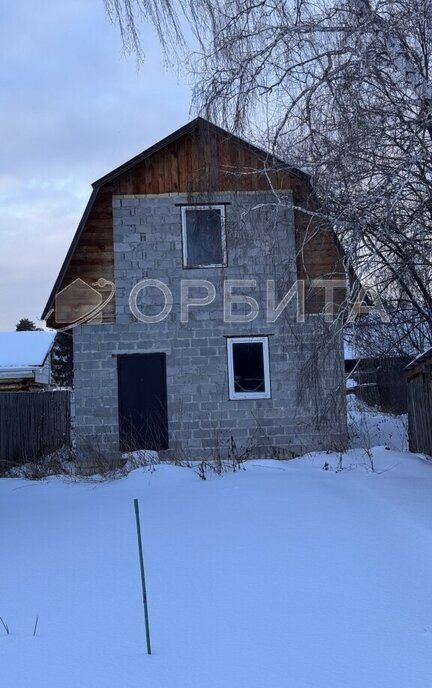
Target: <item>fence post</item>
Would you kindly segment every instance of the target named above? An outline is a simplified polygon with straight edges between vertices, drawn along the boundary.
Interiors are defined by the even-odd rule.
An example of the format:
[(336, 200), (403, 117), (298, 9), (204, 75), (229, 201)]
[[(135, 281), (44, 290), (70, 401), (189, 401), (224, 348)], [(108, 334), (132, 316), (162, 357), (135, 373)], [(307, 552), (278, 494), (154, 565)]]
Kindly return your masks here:
[(134, 506), (135, 510), (138, 544), (142, 587), (142, 589), (144, 610), (145, 624), (147, 648), (147, 652), (150, 656), (151, 654), (150, 633), (149, 628), (148, 607), (146, 588), (144, 566), (141, 533), (139, 510), (138, 499), (134, 499)]

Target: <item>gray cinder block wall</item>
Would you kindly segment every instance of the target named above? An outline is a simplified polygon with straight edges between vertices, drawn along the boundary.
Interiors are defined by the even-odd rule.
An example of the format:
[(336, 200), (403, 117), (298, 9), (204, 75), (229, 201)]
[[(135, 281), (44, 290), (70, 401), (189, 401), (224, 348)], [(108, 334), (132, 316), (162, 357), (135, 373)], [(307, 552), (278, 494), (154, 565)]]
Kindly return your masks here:
[[(279, 301), (297, 278), (293, 212), (291, 207), (278, 204), (272, 194), (259, 192), (239, 193), (215, 193), (210, 196), (172, 194), (113, 198), (116, 301), (116, 322), (112, 324), (84, 324), (74, 330), (74, 346), (77, 443), (86, 444), (96, 442), (115, 450), (118, 444), (117, 354), (165, 352), (167, 364), (169, 443), (168, 456), (210, 458), (220, 452), (225, 455), (233, 440), (240, 454), (249, 448), (252, 456), (281, 457), (318, 449), (337, 449), (345, 446), (347, 435), (341, 325), (325, 323), (322, 316), (306, 316), (305, 323), (297, 323), (295, 298), (275, 323), (267, 323), (266, 280), (276, 280)], [(181, 203), (226, 204), (228, 266), (224, 268), (184, 269), (182, 259)], [(269, 336), (271, 399), (229, 400), (226, 337)], [(171, 314), (160, 323), (148, 324), (137, 321), (130, 311), (129, 294), (135, 283), (148, 278), (160, 280), (169, 286), (174, 298)], [(259, 315), (252, 322), (228, 323), (223, 320), (223, 281), (245, 279), (256, 280), (256, 288), (234, 289), (235, 293), (253, 296), (260, 305)], [(203, 279), (212, 282), (216, 289), (216, 299), (210, 306), (189, 308), (189, 323), (180, 322), (180, 283), (186, 279)], [(141, 294), (140, 307), (144, 313), (160, 312), (161, 293), (151, 290)]]

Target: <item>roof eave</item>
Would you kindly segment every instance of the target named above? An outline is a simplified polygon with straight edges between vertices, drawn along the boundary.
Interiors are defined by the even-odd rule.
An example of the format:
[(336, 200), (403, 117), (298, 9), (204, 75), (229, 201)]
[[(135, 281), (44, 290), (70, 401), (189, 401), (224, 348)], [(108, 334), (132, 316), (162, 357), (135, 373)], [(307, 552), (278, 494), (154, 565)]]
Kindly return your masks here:
[(0, 379), (8, 379), (29, 378), (34, 377), (36, 373), (36, 367), (11, 367), (7, 368), (0, 368)]
[(41, 320), (46, 320), (52, 309), (55, 297), (62, 282), (66, 271), (81, 236), (81, 234), (94, 204), (98, 191), (98, 187), (94, 187), (82, 217), (76, 231), (71, 244), (50, 294), (41, 317)]
[(430, 358), (432, 359), (432, 347), (427, 350), (421, 354), (420, 354), (415, 358), (406, 366), (404, 370), (407, 371), (426, 361)]

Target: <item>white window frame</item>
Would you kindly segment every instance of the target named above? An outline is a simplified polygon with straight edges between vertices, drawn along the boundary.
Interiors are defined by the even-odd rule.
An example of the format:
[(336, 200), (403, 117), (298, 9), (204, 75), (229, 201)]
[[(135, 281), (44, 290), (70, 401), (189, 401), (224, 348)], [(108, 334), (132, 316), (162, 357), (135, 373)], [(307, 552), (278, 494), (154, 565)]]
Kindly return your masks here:
[[(182, 236), (183, 252), (183, 267), (188, 269), (201, 268), (227, 267), (226, 229), (225, 212), (225, 205), (217, 204), (209, 204), (207, 205), (190, 205), (181, 207)], [(222, 250), (223, 262), (221, 263), (198, 265), (188, 265), (187, 248), (187, 235), (186, 214), (188, 210), (220, 210), (221, 214), (221, 230)]]
[[(269, 353), (269, 341), (267, 336), (257, 337), (231, 337), (227, 338), (228, 379), (229, 391), (229, 400), (248, 399), (267, 399), (271, 398), (271, 385), (270, 376)], [(262, 392), (235, 392), (233, 345), (241, 343), (262, 343), (264, 376), (264, 384), (265, 390)]]

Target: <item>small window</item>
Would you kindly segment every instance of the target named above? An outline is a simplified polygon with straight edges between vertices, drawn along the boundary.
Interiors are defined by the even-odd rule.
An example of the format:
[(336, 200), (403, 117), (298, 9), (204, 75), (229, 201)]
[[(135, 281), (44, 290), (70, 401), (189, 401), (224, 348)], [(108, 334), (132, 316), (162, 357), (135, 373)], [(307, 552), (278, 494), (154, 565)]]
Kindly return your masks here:
[(243, 338), (231, 338), (227, 340), (228, 354), (229, 399), (251, 399), (270, 398), (271, 394), (270, 385), (268, 337)]
[(215, 267), (226, 266), (225, 215), (225, 209), (223, 205), (213, 206), (196, 206), (182, 207), (182, 221), (183, 255), (184, 267), (190, 268), (195, 267)]

